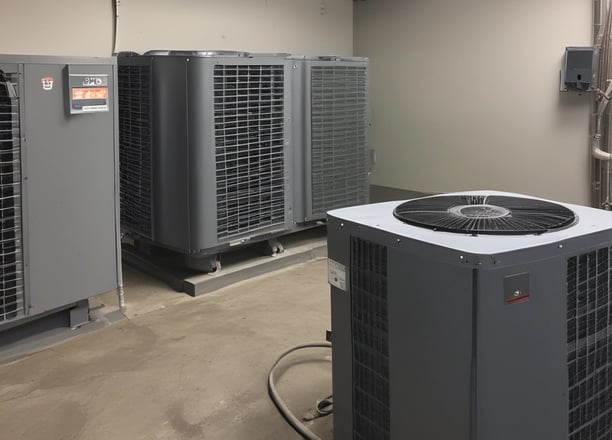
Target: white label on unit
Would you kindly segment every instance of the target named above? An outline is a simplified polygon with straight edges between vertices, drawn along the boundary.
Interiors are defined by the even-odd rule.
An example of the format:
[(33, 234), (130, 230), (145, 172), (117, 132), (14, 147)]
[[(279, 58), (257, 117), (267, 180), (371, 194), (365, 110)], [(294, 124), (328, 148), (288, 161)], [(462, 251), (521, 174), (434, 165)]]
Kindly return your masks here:
[(92, 105), (90, 106), (82, 106), (81, 110), (84, 112), (91, 112), (108, 111), (108, 105)]
[(343, 265), (331, 259), (328, 259), (328, 280), (331, 285), (336, 287), (346, 292), (346, 267)]

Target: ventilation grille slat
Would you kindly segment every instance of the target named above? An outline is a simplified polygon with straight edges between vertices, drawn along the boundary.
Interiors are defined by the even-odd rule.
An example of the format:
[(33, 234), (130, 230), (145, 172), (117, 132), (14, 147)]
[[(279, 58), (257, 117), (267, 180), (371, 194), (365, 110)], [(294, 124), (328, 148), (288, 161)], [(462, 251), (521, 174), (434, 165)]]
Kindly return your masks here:
[(285, 115), (284, 88), (284, 65), (215, 65), (214, 70), (214, 105), (217, 211), (217, 239), (224, 239), (271, 226), (285, 224), (285, 190), (284, 119)]
[(567, 270), (567, 330), (568, 352), (569, 418), (569, 440), (612, 440), (612, 341), (611, 270), (612, 266), (611, 248), (606, 247), (568, 259)]
[(19, 103), (19, 77), (18, 73), (10, 74), (0, 72), (0, 322), (11, 320), (24, 315), (24, 297), (22, 255), (21, 187), (21, 157)]
[(152, 239), (152, 178), (151, 97), (151, 69), (149, 65), (139, 66), (132, 66), (120, 65), (118, 69), (119, 109), (119, 121), (121, 204), (121, 223), (123, 227)]
[(351, 237), (350, 288), (351, 301), (352, 361), (353, 403), (353, 434), (355, 440), (388, 440), (390, 436), (390, 401), (389, 368), (388, 323), (387, 268), (387, 247), (354, 237)]
[(311, 146), (312, 216), (324, 216), (327, 210), (366, 203), (368, 199), (368, 155), (367, 132), (368, 121), (367, 70), (365, 66), (354, 66), (335, 65), (331, 66), (313, 66), (311, 72)]

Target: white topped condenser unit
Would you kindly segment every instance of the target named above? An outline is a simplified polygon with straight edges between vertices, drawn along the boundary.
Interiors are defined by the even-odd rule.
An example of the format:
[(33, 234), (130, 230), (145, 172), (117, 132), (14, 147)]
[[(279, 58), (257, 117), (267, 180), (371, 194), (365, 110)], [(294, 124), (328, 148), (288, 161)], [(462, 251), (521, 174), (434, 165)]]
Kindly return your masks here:
[(118, 212), (118, 145), (116, 137), (116, 64), (115, 59), (38, 56), (0, 55), (0, 331), (35, 317), (78, 304), (83, 313), (71, 314), (73, 326), (87, 319), (86, 298), (116, 289), (121, 285)]
[(581, 206), (552, 202), (521, 195), (489, 191), (436, 195), (402, 202), (389, 202), (330, 211), (328, 225), (329, 280), (331, 284), (333, 356), (334, 440), (433, 439), (474, 440), (609, 440), (612, 436), (612, 213)]
[(247, 54), (241, 52), (207, 51), (152, 51), (141, 55), (126, 53), (118, 56), (120, 106), (119, 115), (121, 163), (121, 227), (137, 239), (186, 254), (187, 263), (198, 268), (210, 266), (210, 256), (237, 244), (269, 239), (293, 227), (291, 178), (290, 115), (289, 63), (284, 56)]
[(307, 57), (292, 56), (293, 82), (293, 133), (295, 158), (294, 217), (297, 223), (326, 219), (327, 210), (369, 203), (369, 188), (368, 177), (371, 165), (371, 152), (369, 142), (369, 62), (367, 58), (355, 58), (328, 56)]

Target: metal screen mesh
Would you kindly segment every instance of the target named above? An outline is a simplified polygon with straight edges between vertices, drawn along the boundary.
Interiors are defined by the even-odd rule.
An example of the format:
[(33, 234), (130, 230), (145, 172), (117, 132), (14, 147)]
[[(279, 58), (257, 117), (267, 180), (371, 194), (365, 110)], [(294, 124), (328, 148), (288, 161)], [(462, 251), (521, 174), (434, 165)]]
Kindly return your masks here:
[(386, 440), (390, 438), (390, 396), (389, 373), (388, 320), (387, 273), (387, 248), (362, 239), (351, 237), (351, 248), (350, 277), (352, 347), (353, 359), (352, 365), (353, 395), (353, 435), (355, 440)]
[(612, 346), (611, 329), (612, 321), (611, 290), (612, 286), (610, 281), (612, 259), (610, 253), (610, 248), (606, 247), (568, 259), (567, 268), (567, 330), (568, 352), (569, 418), (569, 440), (612, 440)]
[(215, 65), (214, 70), (214, 105), (217, 207), (217, 238), (223, 239), (270, 226), (283, 224), (285, 219), (284, 110), (284, 65)]
[(22, 260), (21, 180), (19, 96), (19, 75), (0, 72), (0, 235), (0, 322), (14, 319), (24, 314), (24, 298)]
[(125, 228), (149, 238), (152, 236), (152, 167), (151, 122), (151, 66), (133, 66), (119, 65), (118, 70), (119, 106), (120, 177), (121, 224)]
[(324, 216), (328, 210), (342, 207), (367, 203), (368, 199), (368, 152), (367, 137), (368, 121), (367, 70), (365, 66), (332, 65), (330, 66), (313, 66), (311, 71), (311, 154), (312, 204), (312, 215), (316, 217)]

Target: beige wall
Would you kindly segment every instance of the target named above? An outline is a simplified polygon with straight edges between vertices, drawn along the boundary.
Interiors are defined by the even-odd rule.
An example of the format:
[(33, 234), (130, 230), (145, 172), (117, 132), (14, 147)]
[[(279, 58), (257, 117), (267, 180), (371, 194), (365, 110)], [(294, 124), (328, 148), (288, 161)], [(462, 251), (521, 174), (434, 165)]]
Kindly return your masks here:
[(51, 1), (31, 0), (7, 1), (0, 7), (0, 27), (3, 36), (0, 40), (0, 53), (15, 54), (26, 54), (102, 56), (110, 56), (112, 48), (112, 29), (113, 19), (112, 4), (110, 0), (55, 0)]
[(561, 95), (558, 90), (559, 67), (565, 46), (591, 44), (591, 3), (566, 0), (515, 1), (499, 0), (410, 0), (360, 0), (355, 5), (355, 55), (371, 57), (372, 112), (372, 142), (377, 151), (378, 161), (371, 183), (419, 191), (432, 192), (472, 189), (495, 189), (520, 192), (577, 203), (589, 204), (588, 96)]
[[(559, 67), (565, 45), (590, 45), (591, 23), (591, 2), (568, 1), (446, 0), (361, 0), (355, 3), (354, 37), (355, 55), (368, 56), (372, 59), (372, 145), (377, 149), (378, 161), (371, 183), (426, 192), (486, 188), (515, 191), (580, 203), (589, 203), (587, 131), (589, 109), (587, 96), (561, 95), (557, 92)], [(353, 0), (121, 0), (117, 50), (142, 51), (157, 48), (210, 48), (255, 51), (281, 51), (351, 55), (353, 46)], [(50, 3), (39, 0), (20, 0), (3, 9), (0, 20), (4, 38), (0, 40), (0, 53), (26, 53), (106, 56), (112, 52), (112, 0), (56, 0)]]
[[(283, 51), (312, 54), (352, 54), (353, 34), (353, 0), (121, 0), (117, 49), (140, 51), (151, 49), (228, 49), (252, 51)], [(111, 54), (113, 41), (113, 19), (112, 0), (55, 0), (51, 2), (39, 0), (21, 0), (5, 5), (0, 14), (0, 28), (4, 37), (0, 42), (0, 53), (14, 53), (107, 56)]]
[(151, 49), (177, 48), (182, 49), (227, 49), (266, 52), (289, 52), (309, 54), (330, 54), (351, 55), (353, 47), (353, 0), (182, 0), (178, 1), (156, 0), (122, 0), (120, 10), (118, 49), (141, 52)]

